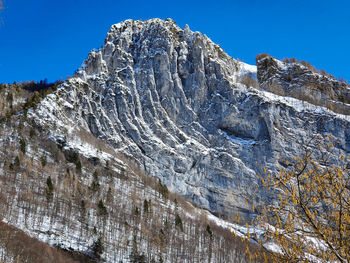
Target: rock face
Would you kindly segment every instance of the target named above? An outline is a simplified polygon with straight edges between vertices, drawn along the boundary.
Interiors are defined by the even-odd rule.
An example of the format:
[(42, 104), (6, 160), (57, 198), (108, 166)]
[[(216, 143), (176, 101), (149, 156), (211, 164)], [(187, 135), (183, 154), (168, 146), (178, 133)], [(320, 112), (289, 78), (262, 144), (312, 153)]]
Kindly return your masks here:
[[(321, 77), (312, 77), (295, 67), (284, 69), (275, 61), (265, 60), (258, 63), (258, 74), (255, 67), (234, 60), (207, 37), (198, 32), (192, 32), (188, 27), (181, 29), (171, 20), (152, 19), (144, 22), (128, 20), (112, 26), (106, 37), (104, 46), (99, 51), (92, 51), (75, 76), (65, 82), (56, 93), (48, 96), (33, 115), (37, 122), (52, 127), (52, 138), (68, 137), (80, 129), (88, 130), (97, 137), (106, 141), (116, 149), (133, 157), (147, 174), (160, 178), (171, 190), (191, 199), (202, 207), (218, 213), (230, 213), (237, 210), (242, 214), (249, 213), (249, 207), (246, 203), (246, 199), (257, 205), (267, 195), (261, 190), (256, 190), (259, 183), (257, 173), (262, 173), (263, 167), (275, 172), (289, 159), (302, 154), (302, 145), (311, 140), (317, 134), (324, 136), (331, 132), (335, 138), (337, 150), (350, 153), (350, 117), (332, 112), (326, 108), (314, 105), (295, 98), (279, 96), (294, 93), (285, 91), (290, 83), (300, 86), (322, 84), (322, 89), (328, 89), (328, 82), (323, 82)], [(260, 86), (274, 93), (243, 85), (241, 81), (244, 76), (255, 77), (257, 73)], [(339, 98), (337, 82), (332, 82), (331, 89)], [(298, 81), (294, 82), (285, 78), (288, 73), (298, 77)], [(322, 102), (325, 95), (321, 92), (318, 101)], [(278, 88), (269, 88), (271, 83), (277, 83)], [(344, 95), (347, 102), (349, 93)]]
[(350, 88), (347, 84), (335, 80), (327, 76), (314, 72), (304, 65), (297, 63), (285, 63), (277, 60), (269, 56), (266, 56), (260, 59), (257, 59), (257, 75), (259, 82), (261, 88), (282, 96), (288, 96), (309, 102), (313, 104), (325, 107), (330, 107), (335, 112), (347, 115), (350, 115)]

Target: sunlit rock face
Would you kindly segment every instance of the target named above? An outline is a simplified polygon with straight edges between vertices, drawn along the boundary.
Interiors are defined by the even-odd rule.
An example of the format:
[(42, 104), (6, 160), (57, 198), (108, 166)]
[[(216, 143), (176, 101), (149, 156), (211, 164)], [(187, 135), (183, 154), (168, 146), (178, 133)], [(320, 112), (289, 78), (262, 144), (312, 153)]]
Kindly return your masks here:
[[(318, 134), (323, 137), (332, 132), (335, 138), (337, 151), (350, 153), (350, 119), (348, 115), (337, 114), (320, 104), (311, 104), (288, 92), (281, 93), (293, 80), (285, 79), (286, 69), (292, 76), (298, 68), (285, 69), (274, 60), (270, 64), (262, 61), (257, 67), (234, 60), (206, 36), (198, 32), (192, 32), (187, 25), (183, 30), (171, 20), (152, 19), (144, 22), (129, 20), (112, 26), (101, 49), (91, 52), (81, 68), (54, 93), (45, 99), (33, 115), (38, 123), (52, 126), (52, 139), (61, 138), (83, 129), (106, 141), (117, 150), (134, 158), (142, 169), (149, 175), (157, 177), (173, 191), (193, 200), (196, 204), (213, 212), (228, 214), (237, 211), (243, 215), (251, 215), (251, 203), (257, 206), (270, 196), (259, 187), (258, 174), (262, 174), (264, 166), (271, 171), (277, 171), (295, 156), (302, 156), (304, 143), (310, 142)], [(257, 75), (261, 87), (248, 85), (242, 80), (249, 78), (255, 80)], [(300, 76), (298, 85), (307, 85), (308, 78)]]

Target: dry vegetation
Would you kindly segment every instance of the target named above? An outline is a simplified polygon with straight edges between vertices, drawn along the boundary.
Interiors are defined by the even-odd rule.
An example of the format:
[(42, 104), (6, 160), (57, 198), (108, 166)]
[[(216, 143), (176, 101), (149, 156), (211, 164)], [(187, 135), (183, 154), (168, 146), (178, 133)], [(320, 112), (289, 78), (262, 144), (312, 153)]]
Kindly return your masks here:
[(243, 75), (240, 80), (240, 82), (246, 86), (247, 88), (251, 87), (258, 88), (259, 86), (259, 85), (256, 79), (250, 75)]
[(278, 174), (268, 174), (262, 181), (265, 187), (271, 191), (277, 191), (279, 198), (278, 202), (265, 206), (258, 221), (260, 225), (264, 227), (269, 236), (281, 249), (281, 254), (276, 254), (272, 256), (273, 262), (350, 262), (350, 191), (349, 156), (339, 156), (339, 160), (332, 160), (330, 152), (333, 150), (332, 139), (328, 139), (324, 147), (321, 147), (321, 153), (316, 160), (313, 154), (315, 148), (308, 146), (305, 151), (305, 157), (295, 158), (295, 162), (288, 169), (284, 169)]
[[(294, 58), (283, 58), (282, 61), (287, 64), (298, 64), (302, 65), (311, 71), (315, 73), (321, 74), (330, 78), (331, 79), (336, 80), (338, 81), (346, 84), (349, 85), (348, 81), (341, 77), (337, 78), (333, 75), (327, 72), (323, 69), (318, 69), (314, 66), (312, 65), (308, 62), (303, 60), (299, 60), (293, 57)], [(267, 57), (271, 58), (272, 56), (266, 53), (264, 53), (256, 55), (256, 61), (263, 59), (263, 58)]]
[(92, 262), (89, 258), (84, 255), (61, 250), (56, 248), (53, 248), (46, 244), (34, 238), (30, 237), (21, 230), (0, 221), (0, 247), (6, 251), (6, 254), (0, 254), (0, 262), (6, 262), (10, 261), (21, 262), (28, 262), (45, 263), (49, 262), (56, 263), (69, 263), (88, 262)]

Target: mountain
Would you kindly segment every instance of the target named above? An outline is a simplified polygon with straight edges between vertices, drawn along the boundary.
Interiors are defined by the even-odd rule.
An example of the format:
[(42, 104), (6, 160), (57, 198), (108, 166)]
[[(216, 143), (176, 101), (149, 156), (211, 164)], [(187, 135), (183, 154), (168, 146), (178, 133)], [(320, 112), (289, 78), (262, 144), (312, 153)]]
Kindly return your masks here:
[[(331, 132), (339, 142), (338, 149), (343, 152), (349, 152), (349, 92), (349, 86), (312, 72), (303, 66), (289, 66), (272, 58), (258, 61), (258, 68), (232, 59), (217, 45), (201, 33), (179, 28), (172, 20), (152, 19), (144, 22), (128, 20), (112, 26), (106, 37), (104, 46), (99, 51), (92, 51), (76, 75), (64, 83), (58, 91), (45, 99), (33, 116), (41, 125), (54, 126), (53, 139), (65, 136), (67, 128), (71, 137), (81, 128), (108, 143), (117, 151), (133, 157), (146, 174), (157, 177), (173, 191), (192, 200), (200, 206), (218, 214), (224, 214), (237, 210), (242, 213), (249, 211), (246, 200), (252, 200), (258, 206), (263, 193), (257, 193), (258, 179), (256, 172), (261, 174), (264, 166), (274, 172), (295, 156), (300, 156), (305, 143), (311, 141), (317, 133), (323, 136)], [(277, 95), (290, 95), (277, 91), (290, 89), (295, 94), (295, 86), (304, 87), (304, 82), (317, 86), (322, 83), (322, 87), (332, 84), (337, 92), (339, 86), (346, 103), (341, 102), (339, 96), (332, 98), (338, 101), (332, 105), (343, 104), (343, 114), (338, 114), (307, 100), (303, 100), (301, 95), (296, 98)], [(241, 82), (257, 76), (260, 88), (250, 87)], [(328, 107), (326, 95), (312, 96), (320, 101)], [(283, 80), (283, 88), (278, 89), (278, 80)], [(299, 74), (299, 83), (295, 81), (293, 74)], [(291, 73), (291, 82), (284, 77)], [(332, 94), (326, 91), (319, 94)]]
[[(194, 262), (203, 262), (202, 254), (211, 262), (228, 262), (236, 257), (230, 253), (214, 254), (214, 243), (206, 234), (207, 220), (196, 222), (198, 230), (192, 229), (193, 220), (209, 216), (194, 206), (186, 213), (186, 201), (178, 208), (176, 204), (181, 195), (199, 207), (231, 220), (236, 211), (244, 221), (254, 218), (253, 205), (259, 209), (274, 198), (273, 193), (267, 193), (261, 186), (259, 178), (265, 171), (276, 172), (293, 161), (293, 156), (302, 156), (306, 145), (311, 145), (332, 133), (335, 143), (334, 156), (350, 153), (350, 89), (348, 85), (315, 71), (306, 64), (280, 61), (268, 55), (257, 56), (257, 66), (249, 65), (229, 57), (220, 47), (203, 34), (191, 31), (187, 25), (183, 30), (171, 20), (152, 19), (145, 21), (127, 20), (111, 27), (101, 49), (92, 51), (73, 77), (68, 79), (49, 94), (35, 101), (35, 106), (18, 112), (12, 120), (16, 129), (3, 122), (2, 142), (9, 147), (23, 147), (23, 138), (33, 127), (40, 136), (27, 141), (28, 150), (17, 155), (27, 164), (16, 164), (16, 150), (6, 157), (7, 149), (3, 149), (2, 154), (7, 161), (2, 167), (3, 187), (13, 185), (1, 194), (6, 201), (2, 220), (26, 231), (44, 241), (64, 248), (91, 254), (101, 238), (106, 246), (101, 258), (111, 262), (124, 260), (137, 251), (135, 245), (139, 240), (148, 262), (155, 254), (169, 262), (189, 262), (192, 254)], [(164, 222), (178, 222), (171, 226), (180, 231), (178, 216), (181, 210), (185, 230), (167, 240), (169, 246), (162, 245), (162, 235), (166, 236)], [(163, 218), (157, 221), (153, 211), (151, 222), (156, 222), (155, 226), (139, 216), (145, 200), (156, 204), (155, 209)], [(193, 244), (204, 243), (188, 250), (181, 245), (181, 239)], [(175, 202), (174, 198), (162, 199), (168, 191), (179, 194)], [(31, 192), (24, 194), (17, 190), (31, 184)], [(145, 228), (148, 232), (147, 237), (158, 236), (157, 242), (143, 237)], [(33, 193), (37, 193), (37, 203), (28, 203)], [(202, 239), (196, 239), (199, 229), (204, 230)], [(213, 234), (229, 243), (230, 237)], [(125, 244), (115, 249), (122, 236)], [(49, 165), (43, 165), (42, 158), (47, 158)], [(27, 172), (29, 163), (35, 168)], [(53, 186), (47, 181), (50, 174)], [(206, 246), (202, 251), (194, 249)], [(231, 225), (234, 230), (240, 227)], [(17, 197), (9, 201), (10, 196)]]

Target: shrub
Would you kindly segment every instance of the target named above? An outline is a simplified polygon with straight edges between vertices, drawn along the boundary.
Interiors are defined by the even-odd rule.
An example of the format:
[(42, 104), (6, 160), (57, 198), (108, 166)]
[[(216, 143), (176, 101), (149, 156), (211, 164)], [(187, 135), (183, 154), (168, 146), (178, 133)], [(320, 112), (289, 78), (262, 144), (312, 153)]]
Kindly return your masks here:
[(268, 57), (272, 58), (270, 57), (272, 56), (266, 53), (263, 53), (256, 55), (256, 61), (258, 61), (264, 58)]
[(317, 71), (315, 67), (310, 64), (310, 63), (303, 60), (302, 62), (301, 60), (301, 64), (306, 67), (310, 70), (314, 72), (316, 72)]
[(248, 75), (243, 75), (241, 78), (241, 83), (245, 85), (247, 88), (251, 87), (258, 88), (258, 83), (254, 77), (250, 74)]
[(299, 62), (296, 58), (292, 57), (294, 58), (290, 58), (289, 61), (291, 63), (299, 63)]

